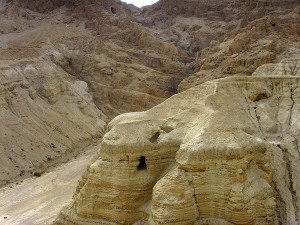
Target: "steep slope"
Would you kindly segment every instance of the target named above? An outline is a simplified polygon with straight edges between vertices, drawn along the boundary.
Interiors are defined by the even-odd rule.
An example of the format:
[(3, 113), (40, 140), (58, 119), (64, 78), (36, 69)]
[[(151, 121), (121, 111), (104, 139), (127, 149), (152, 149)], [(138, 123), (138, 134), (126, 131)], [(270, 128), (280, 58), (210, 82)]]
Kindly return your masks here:
[[(3, 157), (4, 167), (0, 174), (0, 184), (6, 183), (13, 178), (22, 178), (28, 173), (38, 172), (60, 159), (64, 152), (76, 153), (75, 149), (80, 149), (79, 143), (88, 143), (94, 138), (100, 137), (107, 121), (124, 112), (146, 110), (158, 104), (175, 93), (181, 91), (215, 78), (236, 75), (249, 75), (259, 66), (265, 63), (277, 62), (283, 58), (299, 55), (299, 2), (294, 0), (284, 1), (175, 1), (163, 0), (154, 5), (141, 10), (113, 0), (98, 1), (88, 0), (23, 1), (17, 0), (2, 0), (0, 5), (1, 17), (0, 29), (1, 65), (1, 79), (5, 84), (3, 95), (8, 109), (3, 118), (3, 125), (10, 121), (16, 121), (15, 116), (26, 115), (35, 125), (25, 123), (31, 133), (39, 134), (43, 133), (36, 127), (47, 127), (44, 135), (51, 136), (48, 130), (54, 133), (60, 141), (56, 144), (52, 142), (43, 145), (43, 150), (38, 150), (36, 146), (41, 146), (37, 141), (31, 144), (32, 140), (27, 135), (18, 142), (15, 137), (20, 136), (13, 131), (9, 139), (5, 137), (7, 124), (3, 131)], [(77, 136), (68, 142), (69, 133), (63, 130), (73, 131), (72, 125), (63, 125), (65, 120), (83, 122), (89, 135)], [(33, 107), (30, 102), (25, 106), (18, 102), (25, 103), (26, 94), (10, 94), (18, 85), (23, 88), (19, 93), (26, 89), (31, 97), (35, 95), (44, 103), (34, 102), (38, 107)], [(61, 150), (53, 151), (52, 143), (63, 147), (66, 140), (69, 144)], [(61, 102), (71, 102), (67, 109), (61, 110)], [(76, 113), (77, 107), (86, 116), (86, 120), (81, 120), (81, 114)], [(51, 116), (45, 116), (44, 111), (48, 112), (50, 108), (56, 112)], [(24, 154), (22, 149), (30, 145), (30, 153)], [(12, 102), (17, 102), (18, 109), (11, 108)], [(44, 140), (43, 136), (34, 135), (39, 140)], [(15, 76), (6, 84), (9, 76)], [(74, 96), (78, 96), (78, 100), (74, 100)]]
[(299, 122), (300, 90), (298, 74), (300, 59), (283, 61), (280, 65), (273, 65), (274, 71), (263, 68), (252, 77), (241, 77), (237, 76), (210, 81), (173, 96), (161, 104), (145, 112), (123, 114), (112, 120), (108, 126), (109, 131), (104, 137), (97, 158), (87, 170), (74, 195), (74, 203), (61, 214), (55, 224), (179, 224), (217, 224), (236, 225), (240, 224), (259, 225), (275, 224), (294, 225), (299, 221), (300, 209), (299, 192), (300, 188), (299, 177)]
[(5, 182), (20, 178), (21, 179), (29, 173), (37, 175), (47, 166), (52, 165), (65, 159), (60, 156), (75, 153), (76, 155), (76, 150), (90, 144), (93, 138), (99, 139), (105, 128), (105, 117), (95, 105), (90, 94), (86, 83), (82, 81), (76, 80), (52, 63), (44, 60), (25, 61), (0, 68), (1, 96), (1, 132), (0, 136), (1, 144), (1, 164), (0, 168), (1, 172), (1, 185)]
[(1, 1), (0, 46), (1, 116), (1, 160), (0, 185), (18, 179), (22, 179), (31, 174), (39, 175), (46, 168), (60, 161), (64, 161), (76, 154), (85, 146), (101, 137), (109, 120), (121, 113), (148, 109), (159, 103), (176, 92), (178, 84), (183, 77), (181, 73), (185, 68), (184, 61), (188, 56), (172, 44), (164, 43), (141, 26), (131, 20), (131, 12), (125, 9), (121, 3), (112, 0), (100, 1), (13, 1)]
[[(299, 60), (300, 8), (298, 0), (209, 1), (197, 0), (182, 1), (176, 0), (162, 0), (150, 7), (139, 9), (114, 0), (0, 0), (0, 101), (1, 105), (0, 160), (0, 185), (31, 175), (39, 176), (47, 167), (69, 159), (80, 152), (83, 147), (101, 138), (108, 122), (117, 115), (131, 111), (149, 111), (121, 115), (110, 123), (96, 160), (87, 170), (74, 195), (74, 203), (57, 219), (57, 224), (176, 224), (224, 224), (228, 225), (247, 224), (271, 224), (296, 225), (299, 220), (299, 91)], [(184, 92), (172, 97), (178, 90)], [(295, 57), (291, 59), (278, 62), (288, 57)]]
[(188, 52), (196, 59), (187, 64), (186, 78), (179, 86), (179, 92), (209, 80), (236, 75), (248, 76), (252, 74), (256, 68), (265, 63), (279, 63), (283, 58), (299, 56), (299, 36), (300, 26), (299, 1), (295, 0), (281, 1), (262, 0), (250, 1), (203, 1), (199, 0), (187, 1), (180, 1), (162, 0), (151, 7), (144, 9), (139, 16), (136, 16), (136, 20), (164, 38), (164, 40), (172, 43)]

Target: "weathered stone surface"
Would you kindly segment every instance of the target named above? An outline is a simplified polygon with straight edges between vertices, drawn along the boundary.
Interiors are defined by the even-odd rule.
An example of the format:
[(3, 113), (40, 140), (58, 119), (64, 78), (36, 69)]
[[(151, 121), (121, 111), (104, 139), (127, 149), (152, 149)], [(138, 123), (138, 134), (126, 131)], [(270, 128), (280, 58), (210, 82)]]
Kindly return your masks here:
[[(299, 218), (299, 194), (300, 186), (298, 174), (300, 168), (299, 159), (299, 116), (300, 78), (296, 76), (274, 76), (270, 73), (269, 76), (233, 77), (210, 81), (173, 96), (161, 104), (145, 112), (124, 114), (111, 121), (96, 160), (88, 169), (74, 196), (74, 203), (64, 211), (57, 221), (57, 224), (90, 224), (94, 223), (109, 224), (108, 220), (114, 224), (133, 224), (137, 221), (143, 221), (147, 224), (257, 224), (285, 224), (294, 225)], [(287, 68), (290, 60), (285, 60), (277, 68)]]
[(25, 8), (42, 13), (46, 13), (53, 10), (58, 8), (59, 7), (64, 5), (68, 0), (46, 0), (42, 1), (26, 0), (12, 0), (12, 1), (16, 6)]
[(1, 161), (0, 166), (1, 174), (0, 184), (4, 184), (14, 179), (21, 179), (31, 173), (39, 172), (40, 173), (48, 166), (64, 160), (63, 155), (71, 154), (74, 149), (83, 147), (89, 144), (93, 138), (99, 138), (102, 134), (106, 126), (105, 117), (100, 110), (96, 107), (90, 94), (86, 83), (72, 78), (65, 72), (50, 61), (43, 61), (41, 60), (17, 64), (13, 66), (0, 68), (1, 108), (1, 132), (0, 136), (1, 144)]
[[(0, 184), (24, 177), (31, 172), (39, 174), (46, 168), (77, 153), (80, 148), (101, 137), (107, 121), (120, 113), (146, 110), (160, 103), (177, 92), (178, 84), (180, 91), (202, 84), (170, 99), (164, 103), (146, 112), (121, 115), (112, 121), (96, 160), (88, 169), (76, 192), (74, 204), (62, 214), (57, 223), (84, 224), (252, 224), (295, 224), (299, 216), (299, 166), (298, 87), (299, 63), (295, 60), (284, 62), (278, 66), (273, 64), (286, 57), (299, 57), (299, 0), (275, 1), (180, 1), (163, 0), (153, 6), (140, 10), (112, 0), (56, 0), (52, 1), (14, 0), (0, 1), (0, 83), (2, 112), (0, 116), (2, 127), (0, 136), (1, 158)], [(244, 78), (239, 76), (251, 75), (256, 68), (266, 63), (252, 77)], [(236, 75), (227, 79), (213, 79)]]
[(290, 59), (285, 59), (278, 64), (265, 64), (258, 68), (257, 69), (253, 74), (253, 76), (266, 76), (271, 73), (272, 73), (273, 76), (280, 76), (285, 75), (296, 76), (300, 76), (300, 59), (298, 58), (294, 58)]
[(2, 125), (1, 139), (1, 154), (0, 185), (19, 180), (36, 173), (40, 174), (47, 168), (60, 162), (68, 160), (80, 152), (81, 148), (100, 138), (103, 134), (108, 121), (119, 114), (131, 111), (142, 111), (150, 108), (158, 104), (175, 93), (185, 69), (183, 52), (171, 43), (165, 43), (145, 28), (131, 21), (131, 14), (120, 2), (109, 0), (101, 1), (83, 0), (27, 1), (11, 0), (0, 2), (0, 77), (3, 112), (0, 116), (0, 121)]

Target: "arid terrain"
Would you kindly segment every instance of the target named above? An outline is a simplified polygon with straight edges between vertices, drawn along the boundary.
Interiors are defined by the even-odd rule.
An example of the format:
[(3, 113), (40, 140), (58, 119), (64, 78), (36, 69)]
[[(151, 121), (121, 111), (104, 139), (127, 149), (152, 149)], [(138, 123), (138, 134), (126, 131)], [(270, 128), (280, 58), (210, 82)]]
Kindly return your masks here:
[(0, 0), (0, 186), (0, 224), (153, 224), (266, 225), (298, 225), (300, 220), (299, 108), (300, 34), (300, 2), (296, 0), (259, 0), (247, 1), (161, 0), (151, 6), (140, 8), (115, 0)]
[(45, 225), (53, 223), (62, 208), (71, 202), (73, 193), (76, 189), (77, 183), (85, 170), (86, 167), (97, 150), (97, 145), (95, 146), (90, 146), (87, 148), (82, 150), (83, 154), (80, 156), (54, 168), (52, 168), (40, 177), (28, 178), (16, 184), (11, 184), (5, 187), (0, 190), (0, 223), (9, 225), (28, 224), (41, 224)]

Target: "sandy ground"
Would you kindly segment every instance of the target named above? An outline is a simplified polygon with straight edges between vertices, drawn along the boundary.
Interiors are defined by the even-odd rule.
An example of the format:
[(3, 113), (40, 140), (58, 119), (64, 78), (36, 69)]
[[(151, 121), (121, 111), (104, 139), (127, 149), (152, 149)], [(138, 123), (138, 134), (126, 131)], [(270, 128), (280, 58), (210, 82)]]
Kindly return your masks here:
[(91, 146), (85, 149), (86, 153), (67, 163), (59, 166), (37, 178), (30, 178), (25, 180), (19, 185), (9, 185), (13, 188), (5, 187), (0, 189), (0, 225), (46, 225), (52, 223), (62, 208), (70, 202), (74, 191), (83, 172), (98, 148), (98, 146)]

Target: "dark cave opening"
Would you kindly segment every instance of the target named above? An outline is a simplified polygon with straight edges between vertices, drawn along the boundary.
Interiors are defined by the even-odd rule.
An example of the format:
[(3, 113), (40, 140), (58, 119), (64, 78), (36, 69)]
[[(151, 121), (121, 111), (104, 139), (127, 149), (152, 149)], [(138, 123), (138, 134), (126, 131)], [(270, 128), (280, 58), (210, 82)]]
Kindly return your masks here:
[(111, 8), (111, 12), (114, 14), (116, 14), (116, 10), (117, 12), (116, 8), (112, 7)]
[(146, 157), (145, 156), (141, 156), (139, 160), (139, 163), (137, 167), (138, 170), (146, 170), (147, 168), (146, 161)]

